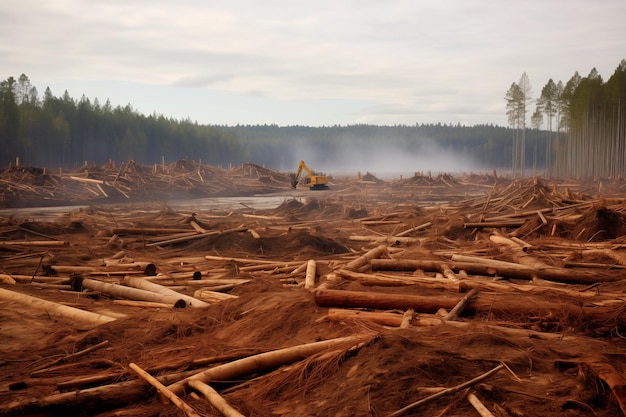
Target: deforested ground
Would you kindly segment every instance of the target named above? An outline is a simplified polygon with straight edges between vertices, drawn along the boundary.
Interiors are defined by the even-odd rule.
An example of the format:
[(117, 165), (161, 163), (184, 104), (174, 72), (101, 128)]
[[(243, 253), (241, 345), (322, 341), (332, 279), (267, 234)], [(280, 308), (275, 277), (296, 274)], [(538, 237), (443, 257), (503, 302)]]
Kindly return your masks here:
[[(411, 178), (380, 180), (374, 174), (332, 179), (328, 191), (290, 190), (289, 175), (250, 164), (224, 169), (181, 161), (170, 166), (85, 167), (78, 172), (57, 172), (13, 167), (2, 171), (0, 229), (0, 415), (161, 416), (187, 415), (222, 416), (197, 386), (211, 387), (234, 409), (244, 416), (479, 416), (472, 403), (478, 401), (495, 416), (615, 416), (624, 415), (626, 313), (624, 309), (626, 269), (624, 181), (616, 179), (568, 180), (499, 177), (496, 173), (458, 175), (417, 173)], [(138, 368), (157, 378), (191, 408), (184, 412), (138, 375)], [(63, 209), (38, 209), (63, 204)]]

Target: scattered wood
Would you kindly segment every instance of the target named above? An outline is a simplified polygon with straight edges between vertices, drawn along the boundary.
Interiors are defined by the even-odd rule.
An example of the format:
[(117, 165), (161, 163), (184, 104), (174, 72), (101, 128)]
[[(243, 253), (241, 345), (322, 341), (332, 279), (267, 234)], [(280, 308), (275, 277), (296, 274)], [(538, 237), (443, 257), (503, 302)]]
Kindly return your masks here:
[(491, 377), (501, 370), (505, 368), (505, 364), (500, 364), (489, 371), (471, 380), (453, 387), (445, 389), (430, 396), (410, 404), (390, 414), (389, 417), (398, 417), (415, 408), (447, 395), (452, 394), (473, 386)]
[(39, 298), (10, 291), (0, 288), (0, 299), (7, 301), (14, 301), (29, 307), (43, 311), (52, 316), (57, 316), (96, 326), (114, 321), (115, 318), (101, 314), (99, 314), (60, 304)]
[[(606, 184), (569, 182), (565, 185), (535, 179), (515, 180), (488, 174), (463, 177), (420, 175), (395, 181), (332, 181), (334, 190), (284, 200), (277, 208), (257, 209), (253, 201), (236, 201), (226, 209), (217, 203), (208, 209), (191, 200), (187, 206), (97, 206), (117, 199), (135, 201), (153, 191), (155, 199), (174, 189), (201, 197), (239, 189), (255, 193), (260, 183), (280, 187), (280, 174), (249, 164), (221, 169), (186, 161), (145, 168), (133, 163), (103, 168), (85, 165), (79, 172), (40, 175), (24, 169), (6, 172), (11, 181), (0, 178), (0, 196), (11, 192), (24, 206), (35, 202), (35, 194), (88, 204), (67, 214), (28, 212), (22, 220), (12, 213), (0, 214), (0, 285), (35, 298), (105, 317), (107, 325), (85, 332), (82, 327), (96, 322), (75, 321), (82, 334), (38, 314), (28, 314), (29, 304), (0, 299), (3, 377), (0, 392), (0, 415), (59, 414), (75, 406), (87, 413), (106, 408), (147, 407), (152, 415), (161, 412), (143, 381), (128, 380), (127, 359), (140, 352), (146, 373), (157, 376), (162, 370), (187, 369), (185, 375), (162, 382), (182, 391), (212, 389), (202, 381), (221, 384), (226, 379), (246, 379), (222, 392), (246, 412), (261, 404), (276, 415), (312, 415), (292, 398), (302, 398), (302, 390), (325, 399), (331, 391), (338, 404), (320, 401), (314, 406), (316, 413), (332, 415), (349, 403), (354, 415), (389, 414), (398, 402), (393, 392), (406, 381), (431, 387), (489, 366), (495, 361), (512, 360), (531, 377), (526, 383), (499, 381), (497, 389), (507, 393), (506, 403), (495, 397), (489, 403), (496, 414), (557, 416), (561, 409), (545, 415), (547, 404), (559, 403), (602, 416), (615, 415), (623, 386), (624, 306), (626, 212), (621, 181), (612, 181), (614, 193), (598, 197), (591, 191), (606, 188)], [(346, 349), (321, 350), (324, 354), (273, 361), (248, 355), (269, 354), (286, 335), (290, 341), (332, 339), (358, 328), (376, 328), (385, 343), (368, 345), (357, 355), (335, 356)], [(599, 356), (582, 364), (578, 378), (561, 378), (549, 367), (552, 354), (585, 359), (590, 351)], [(48, 332), (25, 348), (15, 350), (11, 333), (27, 335), (18, 325), (31, 317), (44, 317), (42, 325), (24, 325), (31, 332)], [(578, 390), (589, 374), (607, 384), (618, 403), (601, 398), (607, 390)], [(410, 367), (424, 365), (429, 372), (407, 375), (406, 350), (429, 353), (412, 357)], [(105, 338), (117, 341), (94, 355), (73, 356), (102, 342)], [(205, 307), (201, 313), (171, 308), (175, 299)], [(563, 384), (544, 396), (543, 378)], [(131, 300), (128, 292), (149, 293), (150, 301)], [(475, 412), (458, 395), (459, 414)], [(148, 290), (130, 286), (134, 282), (158, 285)], [(86, 286), (68, 291), (81, 275)], [(259, 392), (272, 393), (272, 399), (258, 397)], [(522, 401), (527, 395), (535, 399), (537, 405)], [(395, 389), (378, 390), (376, 383)], [(53, 390), (77, 390), (71, 395)], [(427, 378), (440, 374), (443, 382)], [(125, 316), (139, 320), (113, 320)], [(332, 381), (342, 374), (341, 385)]]

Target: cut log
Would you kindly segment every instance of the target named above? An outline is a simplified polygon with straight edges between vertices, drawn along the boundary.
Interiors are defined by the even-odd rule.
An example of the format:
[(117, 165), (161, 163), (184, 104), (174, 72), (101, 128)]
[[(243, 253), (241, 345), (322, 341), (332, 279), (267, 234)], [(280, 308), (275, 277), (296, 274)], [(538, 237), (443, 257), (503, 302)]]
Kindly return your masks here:
[(417, 312), (423, 312), (434, 313), (440, 308), (452, 309), (458, 302), (458, 298), (442, 297), (433, 297), (416, 295), (396, 294), (389, 294), (377, 292), (352, 291), (342, 290), (322, 289), (318, 288), (314, 293), (317, 305), (324, 307), (365, 308), (369, 308), (381, 310), (388, 310), (397, 309), (406, 310), (413, 307)]
[(315, 260), (310, 260), (307, 262), (307, 266), (305, 280), (305, 288), (310, 290), (314, 289), (316, 280), (316, 264)]
[(60, 241), (52, 240), (48, 241), (44, 240), (40, 241), (14, 240), (16, 241), (4, 241), (0, 242), (0, 248), (8, 248), (16, 246), (27, 247), (50, 247), (69, 246), (69, 242), (65, 241)]
[[(114, 408), (118, 406), (125, 406), (139, 401), (147, 397), (150, 387), (142, 380), (134, 380), (113, 384), (41, 397), (16, 400), (0, 408), (0, 416), (34, 415), (38, 414), (55, 415), (74, 415), (77, 409), (86, 414), (96, 411), (100, 412), (108, 408)], [(156, 377), (162, 384), (170, 384), (197, 372), (188, 371)]]
[(188, 306), (196, 308), (204, 308), (209, 306), (210, 304), (187, 295), (179, 293), (168, 288), (139, 277), (126, 276), (124, 279), (124, 283), (132, 287), (156, 293), (173, 298), (177, 297), (185, 301)]
[(80, 282), (82, 288), (84, 288), (112, 295), (112, 296), (124, 299), (153, 302), (177, 308), (184, 308), (187, 304), (186, 300), (181, 295), (173, 294), (163, 294), (146, 290), (114, 284), (105, 283), (100, 281), (88, 278), (83, 278)]
[(387, 245), (381, 245), (369, 251), (348, 263), (344, 268), (348, 270), (357, 271), (368, 264), (372, 259), (378, 258), (387, 253)]
[(250, 374), (261, 371), (274, 368), (303, 359), (324, 350), (333, 348), (344, 345), (351, 346), (362, 341), (367, 337), (363, 336), (349, 336), (285, 348), (263, 353), (245, 358), (209, 369), (177, 382), (168, 387), (171, 391), (178, 395), (183, 392), (187, 382), (191, 380), (199, 380), (205, 383), (216, 381), (225, 381), (237, 379)]
[[(615, 302), (608, 306), (603, 306), (593, 302), (578, 303), (539, 301), (531, 299), (524, 299), (515, 294), (482, 294), (476, 301), (468, 305), (465, 310), (468, 315), (483, 314), (490, 314), (498, 316), (505, 316), (518, 315), (526, 317), (531, 314), (538, 316), (553, 317), (570, 317), (574, 320), (585, 320), (592, 329), (595, 322), (600, 326), (606, 326), (607, 321), (617, 323), (626, 320), (626, 313)], [(314, 293), (316, 304), (322, 307), (365, 308), (385, 310), (414, 308), (416, 312), (427, 313), (435, 313), (441, 308), (452, 310), (460, 300), (450, 295), (435, 297), (407, 294), (390, 294), (386, 293), (327, 289), (318, 288)]]
[(3, 289), (0, 288), (0, 298), (9, 301), (14, 301), (44, 311), (52, 316), (62, 317), (80, 322), (97, 326), (103, 324), (108, 323), (115, 320), (115, 318), (108, 316), (83, 310), (49, 301), (39, 298)]
[[(497, 275), (503, 277), (532, 280), (532, 269), (517, 264), (499, 261), (498, 265), (490, 263), (488, 259), (485, 263), (462, 261), (453, 255), (452, 262), (448, 262), (448, 266), (454, 271), (458, 272), (464, 270), (469, 274), (489, 276), (493, 276)], [(441, 271), (441, 261), (427, 260), (401, 259), (372, 259), (371, 264), (372, 270), (409, 271), (424, 270), (422, 271), (436, 272)], [(482, 258), (472, 257), (467, 257), (474, 260)]]
[(403, 324), (403, 315), (401, 314), (386, 312), (376, 312), (357, 310), (334, 308), (329, 308), (327, 315), (328, 319), (333, 321), (358, 320), (372, 321), (373, 322), (388, 326), (399, 327)]

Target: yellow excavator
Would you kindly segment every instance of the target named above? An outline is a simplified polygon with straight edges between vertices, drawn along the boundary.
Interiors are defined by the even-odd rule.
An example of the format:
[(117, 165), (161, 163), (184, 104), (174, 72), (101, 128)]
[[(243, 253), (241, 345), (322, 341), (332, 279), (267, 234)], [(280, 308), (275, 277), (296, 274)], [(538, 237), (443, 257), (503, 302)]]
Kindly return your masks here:
[(303, 160), (301, 160), (298, 167), (297, 172), (291, 176), (291, 184), (293, 188), (296, 188), (299, 183), (301, 183), (300, 178), (303, 172), (307, 172), (304, 178), (304, 185), (308, 187), (312, 190), (324, 190), (329, 189), (328, 183), (328, 179), (326, 175), (322, 173), (317, 173), (313, 171), (307, 166)]

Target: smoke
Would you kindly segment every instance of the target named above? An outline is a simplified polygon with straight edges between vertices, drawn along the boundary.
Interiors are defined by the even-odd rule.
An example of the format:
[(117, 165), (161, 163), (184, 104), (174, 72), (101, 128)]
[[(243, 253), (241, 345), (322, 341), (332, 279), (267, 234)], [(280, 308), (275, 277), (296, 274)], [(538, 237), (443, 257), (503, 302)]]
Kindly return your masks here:
[(372, 138), (364, 139), (351, 137), (337, 138), (330, 146), (323, 147), (314, 143), (309, 143), (304, 140), (295, 140), (293, 148), (289, 150), (293, 157), (293, 166), (287, 170), (295, 170), (300, 159), (304, 160), (311, 169), (331, 175), (342, 176), (355, 176), (359, 173), (364, 174), (368, 172), (382, 179), (391, 179), (401, 177), (413, 176), (416, 172), (435, 175), (442, 173), (456, 174), (466, 172), (479, 172), (481, 168), (471, 156), (447, 149), (428, 139), (408, 141), (403, 141), (390, 138)]

